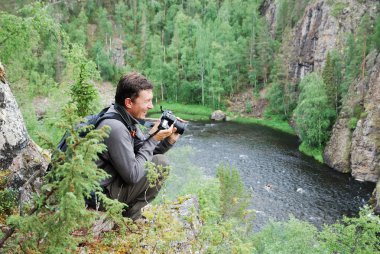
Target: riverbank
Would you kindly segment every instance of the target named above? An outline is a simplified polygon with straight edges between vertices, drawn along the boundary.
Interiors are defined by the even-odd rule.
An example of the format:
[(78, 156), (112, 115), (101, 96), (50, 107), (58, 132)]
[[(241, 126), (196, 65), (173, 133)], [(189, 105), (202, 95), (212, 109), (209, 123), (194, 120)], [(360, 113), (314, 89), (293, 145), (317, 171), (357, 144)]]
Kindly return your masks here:
[[(168, 109), (172, 111), (174, 115), (188, 121), (206, 121), (210, 120), (210, 116), (213, 111), (213, 109), (200, 105), (190, 105), (175, 103), (160, 102), (156, 104), (155, 108), (151, 110), (148, 116), (154, 118), (159, 118), (161, 114), (160, 107), (162, 105), (163, 110)], [(292, 135), (297, 136), (295, 131), (289, 124), (288, 122), (274, 117), (270, 118), (258, 118), (237, 116), (234, 112), (227, 112), (228, 117), (229, 121), (244, 124), (256, 124), (264, 126)], [(299, 151), (308, 156), (312, 157), (321, 163), (324, 163), (323, 158), (323, 149), (312, 148), (303, 143), (299, 147)]]

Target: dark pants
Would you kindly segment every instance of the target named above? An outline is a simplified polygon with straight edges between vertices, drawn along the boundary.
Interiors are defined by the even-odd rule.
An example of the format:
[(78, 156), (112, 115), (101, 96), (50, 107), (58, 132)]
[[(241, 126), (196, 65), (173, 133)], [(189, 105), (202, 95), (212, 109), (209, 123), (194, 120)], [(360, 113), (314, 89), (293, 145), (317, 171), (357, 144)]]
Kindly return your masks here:
[[(123, 213), (123, 215), (130, 218), (134, 220), (141, 216), (141, 209), (154, 199), (157, 195), (161, 187), (159, 184), (153, 187), (149, 187), (148, 179), (144, 176), (140, 181), (135, 184), (126, 184), (122, 179), (118, 179), (109, 186), (108, 187), (109, 194), (110, 198), (115, 199), (128, 205), (128, 207)], [(154, 155), (151, 162), (157, 165), (168, 166), (169, 164), (165, 156), (161, 154), (156, 154), (158, 155)]]

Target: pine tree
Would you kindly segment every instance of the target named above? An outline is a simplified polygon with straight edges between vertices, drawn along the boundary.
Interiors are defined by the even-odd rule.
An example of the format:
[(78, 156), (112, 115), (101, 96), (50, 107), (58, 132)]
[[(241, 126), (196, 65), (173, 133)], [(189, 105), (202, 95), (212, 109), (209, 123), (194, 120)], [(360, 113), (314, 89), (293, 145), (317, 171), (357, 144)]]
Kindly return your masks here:
[(335, 107), (336, 105), (337, 92), (338, 90), (335, 84), (334, 83), (334, 67), (333, 62), (332, 62), (330, 53), (328, 53), (327, 56), (325, 66), (323, 70), (322, 75), (323, 81), (326, 86), (326, 92), (330, 104)]
[[(36, 197), (35, 210), (37, 211), (27, 216), (11, 216), (9, 219), (9, 224), (18, 229), (13, 239), (17, 244), (17, 248), (21, 248), (22, 252), (53, 253), (65, 253), (72, 252), (76, 249), (79, 239), (72, 235), (73, 231), (81, 229), (84, 230), (91, 226), (95, 218), (95, 214), (86, 208), (84, 199), (89, 197), (91, 192), (96, 191), (101, 191), (99, 184), (100, 181), (108, 176), (106, 172), (96, 166), (95, 162), (98, 158), (98, 154), (105, 150), (105, 145), (101, 142), (108, 136), (109, 128), (106, 126), (100, 129), (90, 131), (84, 138), (80, 137), (79, 134), (83, 129), (76, 130), (76, 125), (82, 120), (76, 115), (77, 109), (69, 104), (64, 111), (60, 127), (68, 130), (70, 134), (67, 139), (68, 148), (65, 152), (59, 151), (55, 151), (52, 158), (52, 170), (46, 175), (47, 181), (43, 186), (40, 195)], [(105, 203), (111, 206), (110, 210), (113, 215), (118, 214), (120, 222), (123, 205), (111, 201), (104, 197)], [(86, 130), (94, 126), (85, 126)], [(10, 248), (12, 248), (12, 243), (9, 244)], [(17, 249), (12, 250), (18, 253)]]

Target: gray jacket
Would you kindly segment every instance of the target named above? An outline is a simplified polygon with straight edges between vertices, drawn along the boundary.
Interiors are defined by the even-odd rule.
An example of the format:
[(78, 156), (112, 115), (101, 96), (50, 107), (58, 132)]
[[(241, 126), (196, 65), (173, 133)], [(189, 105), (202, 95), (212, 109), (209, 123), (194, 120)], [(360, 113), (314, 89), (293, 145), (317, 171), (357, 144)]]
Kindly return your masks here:
[(139, 128), (138, 125), (138, 121), (131, 116), (125, 109), (119, 106), (117, 111), (113, 104), (107, 112), (117, 112), (130, 124), (135, 125), (137, 129), (135, 137), (132, 136), (125, 124), (118, 120), (114, 119), (105, 119), (99, 124), (98, 129), (105, 125), (111, 126), (111, 130), (108, 138), (104, 141), (107, 147), (107, 151), (103, 152), (99, 157), (101, 158), (97, 161), (97, 166), (103, 169), (111, 176), (101, 182), (101, 186), (105, 187), (108, 186), (118, 178), (121, 178), (126, 184), (134, 184), (140, 181), (142, 177), (146, 174), (144, 165), (146, 161), (151, 161), (154, 154), (162, 154), (169, 150), (172, 146), (167, 139), (159, 142), (152, 138), (145, 141), (145, 136)]

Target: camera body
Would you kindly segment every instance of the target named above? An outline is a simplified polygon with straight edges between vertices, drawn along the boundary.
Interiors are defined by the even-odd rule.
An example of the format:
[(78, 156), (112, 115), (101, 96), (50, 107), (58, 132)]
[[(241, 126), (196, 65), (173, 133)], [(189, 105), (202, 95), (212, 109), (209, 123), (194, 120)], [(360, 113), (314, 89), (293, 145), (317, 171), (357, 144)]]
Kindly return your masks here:
[(172, 124), (177, 128), (176, 133), (178, 133), (182, 135), (184, 132), (187, 124), (177, 120), (176, 116), (169, 110), (164, 110), (163, 112), (161, 107), (162, 114), (161, 117), (161, 121), (159, 127), (159, 129), (169, 129)]

